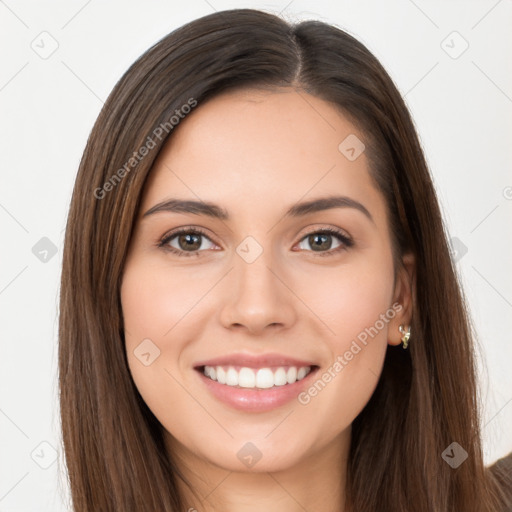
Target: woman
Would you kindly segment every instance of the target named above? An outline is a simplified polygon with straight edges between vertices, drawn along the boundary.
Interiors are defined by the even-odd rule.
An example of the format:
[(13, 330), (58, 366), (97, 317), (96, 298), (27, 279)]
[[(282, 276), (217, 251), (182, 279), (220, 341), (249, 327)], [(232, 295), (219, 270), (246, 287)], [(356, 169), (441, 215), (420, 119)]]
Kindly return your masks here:
[(61, 290), (59, 365), (63, 438), (75, 511), (277, 510), (354, 511), (498, 511), (510, 506), (510, 467), (502, 462), (490, 471), (483, 466), (472, 339), (466, 309), (451, 258), (435, 192), (410, 115), (393, 82), (373, 55), (359, 42), (341, 30), (314, 20), (293, 25), (264, 12), (242, 9), (216, 13), (194, 21), (168, 35), (137, 60), (114, 88), (92, 131), (77, 176), (66, 233)]

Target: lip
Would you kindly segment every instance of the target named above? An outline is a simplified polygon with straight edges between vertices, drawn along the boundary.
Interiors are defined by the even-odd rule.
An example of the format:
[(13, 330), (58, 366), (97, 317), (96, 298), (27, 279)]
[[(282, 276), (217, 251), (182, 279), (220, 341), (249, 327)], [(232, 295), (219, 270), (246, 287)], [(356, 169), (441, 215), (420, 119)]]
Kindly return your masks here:
[[(275, 386), (269, 389), (241, 388), (225, 385), (211, 379), (203, 374), (202, 368), (196, 368), (198, 375), (209, 391), (213, 396), (223, 403), (235, 409), (246, 412), (252, 413), (265, 412), (280, 407), (297, 398), (303, 390), (311, 385), (312, 380), (316, 375), (320, 367), (314, 365), (308, 375), (301, 380), (294, 383), (281, 386)], [(305, 364), (302, 366), (309, 366)]]
[(195, 370), (207, 366), (223, 366), (246, 367), (255, 369), (267, 367), (296, 366), (296, 367), (309, 366), (318, 366), (315, 362), (302, 360), (276, 353), (271, 353), (260, 355), (254, 355), (246, 353), (234, 353), (236, 354), (227, 355), (199, 362), (194, 365)]

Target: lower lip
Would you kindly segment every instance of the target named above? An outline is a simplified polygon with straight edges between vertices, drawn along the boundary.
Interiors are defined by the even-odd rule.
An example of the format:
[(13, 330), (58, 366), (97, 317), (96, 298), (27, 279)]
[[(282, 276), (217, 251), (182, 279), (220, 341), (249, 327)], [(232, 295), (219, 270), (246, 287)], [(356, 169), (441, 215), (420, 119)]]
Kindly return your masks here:
[(300, 393), (310, 384), (311, 380), (319, 368), (315, 366), (305, 378), (292, 384), (288, 384), (281, 386), (276, 386), (267, 389), (241, 388), (225, 385), (220, 383), (205, 376), (202, 370), (196, 370), (211, 393), (222, 402), (236, 409), (248, 412), (263, 412), (271, 410), (281, 406), (297, 398)]

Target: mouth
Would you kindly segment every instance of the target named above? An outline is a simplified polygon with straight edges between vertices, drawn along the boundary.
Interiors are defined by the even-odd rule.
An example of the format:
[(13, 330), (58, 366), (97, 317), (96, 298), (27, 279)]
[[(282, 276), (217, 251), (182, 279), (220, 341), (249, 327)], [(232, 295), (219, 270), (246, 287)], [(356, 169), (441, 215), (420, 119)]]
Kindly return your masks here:
[(284, 366), (255, 368), (233, 365), (219, 365), (215, 366), (205, 365), (194, 368), (207, 378), (220, 384), (231, 387), (241, 389), (248, 389), (263, 390), (292, 385), (297, 382), (301, 381), (312, 372), (319, 368), (317, 365), (299, 366)]
[(225, 365), (202, 365), (194, 368), (205, 387), (205, 391), (222, 404), (246, 413), (260, 413), (267, 412), (290, 403), (298, 399), (301, 392), (311, 385), (320, 367), (316, 365), (302, 366), (286, 366), (253, 368), (245, 366)]

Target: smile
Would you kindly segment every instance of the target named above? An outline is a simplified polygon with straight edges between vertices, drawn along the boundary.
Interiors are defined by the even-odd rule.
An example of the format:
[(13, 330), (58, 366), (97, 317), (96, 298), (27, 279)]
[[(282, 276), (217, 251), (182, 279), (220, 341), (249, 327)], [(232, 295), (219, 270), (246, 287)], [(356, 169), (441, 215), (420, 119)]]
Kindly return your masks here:
[(219, 402), (234, 409), (248, 413), (258, 413), (267, 412), (290, 403), (294, 403), (301, 392), (310, 385), (320, 367), (315, 365), (310, 366), (268, 367), (254, 368), (230, 366), (212, 366), (207, 365), (194, 369), (205, 387), (205, 391)]
[(257, 369), (247, 367), (221, 366), (204, 366), (203, 371), (204, 375), (214, 381), (228, 386), (241, 388), (260, 389), (267, 389), (292, 384), (305, 378), (312, 370), (312, 366), (304, 366), (300, 367), (294, 366), (273, 368), (269, 367), (265, 367)]

